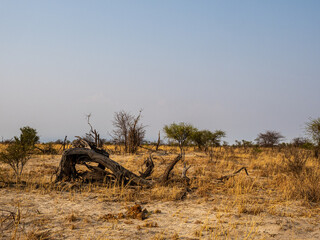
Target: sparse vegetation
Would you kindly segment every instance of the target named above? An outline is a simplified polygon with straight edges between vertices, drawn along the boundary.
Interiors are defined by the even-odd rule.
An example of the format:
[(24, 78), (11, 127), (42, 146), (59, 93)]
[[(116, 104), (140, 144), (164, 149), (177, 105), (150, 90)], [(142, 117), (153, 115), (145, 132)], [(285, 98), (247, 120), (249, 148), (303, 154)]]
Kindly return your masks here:
[[(98, 226), (102, 226), (115, 236), (120, 232), (130, 239), (122, 229), (124, 223), (126, 231), (139, 231), (143, 238), (151, 238), (160, 235), (164, 240), (175, 236), (184, 237), (189, 236), (205, 238), (214, 236), (217, 238), (229, 236), (235, 238), (243, 238), (247, 236), (258, 236), (262, 238), (266, 236), (256, 231), (267, 225), (269, 220), (275, 222), (287, 217), (300, 221), (301, 216), (316, 220), (319, 213), (320, 196), (319, 183), (319, 165), (309, 150), (298, 148), (290, 148), (280, 151), (267, 148), (253, 158), (252, 154), (255, 148), (250, 149), (225, 147), (214, 147), (213, 151), (220, 156), (215, 162), (206, 161), (206, 152), (202, 151), (193, 152), (193, 147), (185, 147), (186, 162), (193, 167), (187, 172), (190, 179), (190, 187), (186, 190), (184, 184), (177, 181), (183, 169), (183, 164), (178, 164), (170, 176), (171, 182), (165, 185), (158, 184), (150, 188), (88, 183), (84, 184), (76, 182), (54, 184), (49, 180), (52, 173), (44, 162), (53, 166), (57, 166), (60, 159), (60, 155), (54, 156), (53, 160), (48, 161), (53, 155), (35, 155), (31, 158), (26, 167), (28, 174), (23, 174), (22, 179), (26, 182), (26, 186), (17, 192), (25, 201), (20, 207), (19, 227), (10, 226), (6, 228), (11, 221), (7, 212), (0, 212), (0, 227), (9, 238), (15, 230), (15, 235), (21, 239), (35, 237), (61, 238), (59, 231), (52, 230), (48, 232), (45, 226), (50, 223), (64, 228), (64, 235), (70, 238), (76, 233), (82, 236), (93, 237), (106, 236), (103, 231), (93, 231)], [(169, 155), (161, 155), (161, 152), (153, 154), (153, 161), (157, 167), (151, 177), (155, 179), (162, 174), (164, 169), (175, 154), (175, 146), (161, 146)], [(114, 160), (134, 172), (139, 172), (144, 159), (139, 156), (147, 151), (141, 148), (136, 155), (113, 155)], [(246, 165), (249, 176), (243, 171), (223, 181), (214, 180), (224, 176), (229, 175)], [(11, 211), (15, 213), (10, 202), (6, 202), (9, 192), (6, 197), (0, 199), (1, 209)], [(44, 197), (49, 203), (45, 215), (42, 210), (38, 211), (44, 203)], [(27, 209), (33, 214), (26, 214), (25, 204), (32, 200), (34, 207)], [(52, 217), (55, 213), (57, 207), (61, 216)], [(38, 165), (38, 169), (35, 173), (29, 171)], [(8, 185), (3, 190), (12, 191)], [(168, 226), (168, 221), (173, 223)]]
[(37, 135), (37, 131), (30, 127), (24, 127), (20, 129), (21, 133), (19, 137), (14, 137), (14, 141), (10, 142), (5, 151), (0, 153), (0, 162), (7, 164), (13, 169), (16, 177), (16, 182), (20, 182), (23, 169), (28, 160), (29, 160), (37, 142), (39, 141), (39, 137)]
[[(19, 178), (24, 184), (16, 185), (10, 180), (11, 176), (17, 177), (15, 170), (3, 160), (0, 166), (0, 217), (0, 232), (8, 239), (57, 239), (64, 238), (91, 239), (103, 239), (108, 237), (131, 239), (137, 233), (140, 238), (153, 239), (175, 239), (192, 237), (199, 239), (246, 239), (267, 238), (272, 235), (277, 239), (285, 234), (286, 229), (296, 227), (286, 222), (290, 218), (297, 222), (302, 226), (310, 227), (304, 219), (319, 223), (320, 209), (320, 165), (311, 150), (301, 147), (302, 140), (296, 144), (289, 144), (274, 148), (279, 142), (254, 145), (248, 141), (240, 141), (234, 146), (221, 146), (221, 140), (226, 134), (222, 131), (198, 131), (192, 125), (182, 124), (174, 124), (178, 133), (184, 133), (176, 140), (179, 146), (162, 145), (161, 150), (150, 153), (148, 147), (136, 148), (135, 154), (125, 154), (115, 151), (116, 145), (103, 145), (98, 148), (94, 142), (84, 143), (81, 138), (72, 143), (73, 148), (63, 153), (71, 153), (68, 165), (72, 174), (70, 179), (65, 174), (55, 182), (52, 176), (60, 172), (55, 170), (63, 157), (44, 150), (49, 149), (62, 150), (63, 142), (35, 144), (39, 139), (35, 130), (28, 128), (22, 128), (20, 137), (15, 138), (12, 144), (1, 144), (1, 156), (8, 155), (13, 143), (28, 153)], [(100, 164), (108, 162), (111, 158), (116, 162), (114, 170), (101, 168)], [(297, 237), (313, 237), (312, 231), (301, 230)], [(85, 175), (89, 168), (91, 173), (104, 172), (102, 179), (95, 179), (97, 174)], [(184, 164), (180, 163), (180, 155), (176, 157), (177, 151), (185, 154)], [(271, 226), (282, 223), (281, 229), (271, 232)], [(187, 145), (193, 140), (197, 146)], [(111, 157), (105, 150), (111, 150)], [(187, 127), (186, 133), (180, 129)], [(207, 159), (208, 154), (213, 157)]]

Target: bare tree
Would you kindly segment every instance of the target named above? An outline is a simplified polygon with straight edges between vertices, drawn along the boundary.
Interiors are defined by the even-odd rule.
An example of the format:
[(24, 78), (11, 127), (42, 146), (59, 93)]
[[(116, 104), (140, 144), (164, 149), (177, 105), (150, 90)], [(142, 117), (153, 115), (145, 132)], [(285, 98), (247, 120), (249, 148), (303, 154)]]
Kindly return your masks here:
[(263, 133), (259, 133), (257, 138), (255, 140), (260, 146), (269, 147), (274, 147), (274, 146), (279, 144), (282, 139), (284, 139), (284, 137), (280, 132), (274, 131), (270, 131), (270, 130)]
[(145, 136), (145, 128), (146, 126), (140, 123), (142, 110), (141, 109), (137, 117), (127, 112), (122, 110), (123, 111), (116, 112), (114, 116), (113, 125), (115, 128), (112, 133), (113, 140), (119, 144), (123, 144), (125, 152), (131, 153), (135, 153), (140, 145), (141, 145), (143, 140)]
[(125, 152), (127, 152), (127, 140), (129, 129), (129, 122), (133, 121), (132, 120), (132, 116), (128, 113), (122, 110), (118, 112), (115, 112), (114, 116), (113, 125), (115, 129), (112, 132), (112, 137), (115, 143), (119, 144), (123, 144), (125, 149)]
[(86, 139), (90, 142), (94, 142), (95, 146), (98, 147), (102, 147), (102, 141), (100, 139), (100, 135), (96, 129), (94, 129), (90, 122), (91, 113), (87, 115), (86, 116), (88, 125), (90, 126), (90, 130), (89, 133), (86, 133)]
[(129, 127), (128, 142), (128, 150), (130, 153), (134, 153), (137, 152), (138, 148), (142, 143), (145, 136), (145, 127), (144, 125), (139, 123), (139, 122), (141, 118), (141, 114), (142, 110), (141, 109), (137, 117), (133, 117), (133, 120)]

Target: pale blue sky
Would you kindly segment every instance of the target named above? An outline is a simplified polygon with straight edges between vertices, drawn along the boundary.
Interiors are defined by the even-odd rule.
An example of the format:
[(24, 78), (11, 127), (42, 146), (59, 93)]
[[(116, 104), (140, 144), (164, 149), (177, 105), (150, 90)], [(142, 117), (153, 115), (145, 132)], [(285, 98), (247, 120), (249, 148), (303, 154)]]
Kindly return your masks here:
[(320, 117), (320, 1), (275, 0), (271, 1), (168, 1), (78, 1), (42, 1), (27, 1), (1, 0), (0, 8), (0, 135), (6, 139), (18, 134), (20, 127), (28, 125), (37, 129), (43, 141), (85, 134), (88, 130), (85, 115), (92, 112), (92, 123), (105, 138), (111, 130), (114, 111), (125, 110), (135, 114), (143, 108), (143, 121), (147, 126), (147, 139), (156, 139), (157, 133), (164, 125), (174, 122), (188, 122), (199, 128), (212, 130), (221, 129), (227, 132), (227, 141), (232, 144), (235, 139), (254, 140), (259, 132), (266, 130), (279, 130), (289, 141), (295, 137), (304, 135), (304, 124), (309, 118)]

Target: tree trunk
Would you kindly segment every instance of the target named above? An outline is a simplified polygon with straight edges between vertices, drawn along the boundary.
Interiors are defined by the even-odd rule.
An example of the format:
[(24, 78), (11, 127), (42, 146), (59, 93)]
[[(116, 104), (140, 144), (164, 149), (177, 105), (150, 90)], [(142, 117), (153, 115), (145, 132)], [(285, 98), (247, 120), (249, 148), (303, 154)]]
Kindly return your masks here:
[(125, 180), (128, 182), (131, 182), (137, 185), (144, 185), (151, 186), (151, 181), (142, 178), (133, 173), (122, 166), (105, 155), (97, 152), (92, 149), (82, 148), (73, 148), (65, 151), (63, 154), (57, 173), (56, 181), (69, 180), (75, 180), (78, 176), (77, 172), (75, 168), (75, 164), (80, 164), (83, 162), (94, 162), (102, 165), (106, 168), (110, 170), (118, 181)]
[[(72, 181), (81, 178), (84, 180), (94, 180), (98, 181), (107, 180), (115, 180), (119, 184), (123, 184), (138, 185), (150, 187), (157, 183), (165, 184), (168, 182), (170, 173), (174, 167), (183, 156), (179, 155), (168, 165), (161, 177), (156, 180), (147, 180), (146, 178), (150, 176), (153, 172), (154, 164), (152, 160), (152, 156), (144, 162), (146, 169), (143, 173), (141, 171), (139, 176), (120, 165), (120, 164), (109, 158), (109, 154), (104, 150), (96, 148), (92, 143), (88, 143), (86, 148), (84, 147), (79, 147), (75, 142), (76, 147), (64, 151), (56, 174), (56, 182), (63, 181)], [(85, 165), (89, 171), (83, 172), (77, 172), (76, 168), (76, 164)], [(99, 166), (93, 166), (88, 163), (97, 163)], [(88, 142), (85, 140), (80, 138), (81, 141)]]

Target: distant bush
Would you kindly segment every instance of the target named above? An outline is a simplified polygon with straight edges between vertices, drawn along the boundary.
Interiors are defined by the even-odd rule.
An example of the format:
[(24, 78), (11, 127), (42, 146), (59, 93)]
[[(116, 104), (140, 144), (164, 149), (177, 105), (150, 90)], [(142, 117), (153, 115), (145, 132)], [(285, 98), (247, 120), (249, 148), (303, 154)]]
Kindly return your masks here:
[(284, 139), (284, 137), (280, 132), (274, 131), (270, 131), (270, 130), (263, 133), (259, 133), (257, 138), (254, 140), (256, 141), (258, 145), (265, 147), (273, 147), (279, 144), (282, 139)]
[(54, 142), (56, 144), (63, 144), (65, 142), (63, 140), (59, 139)]
[(54, 142), (50, 142), (48, 143), (42, 144), (41, 148), (36, 148), (40, 150), (42, 154), (49, 154), (54, 155), (58, 154), (58, 150), (54, 147), (55, 145), (55, 143)]

